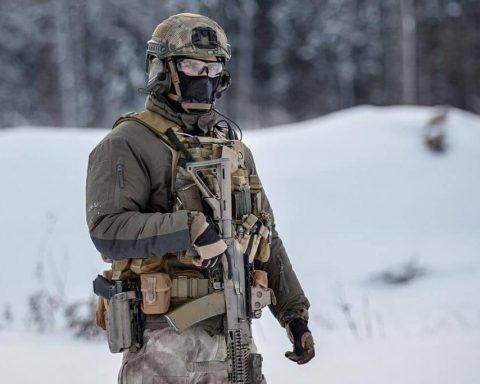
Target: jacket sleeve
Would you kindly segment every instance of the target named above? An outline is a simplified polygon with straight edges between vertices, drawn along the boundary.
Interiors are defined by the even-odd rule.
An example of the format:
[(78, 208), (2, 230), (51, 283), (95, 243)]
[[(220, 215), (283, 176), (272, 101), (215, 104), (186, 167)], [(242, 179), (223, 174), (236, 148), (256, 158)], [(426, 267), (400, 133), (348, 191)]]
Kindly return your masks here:
[[(266, 271), (268, 275), (269, 287), (274, 291), (276, 298), (276, 304), (269, 307), (271, 311), (283, 327), (292, 320), (299, 317), (308, 320), (308, 311), (310, 304), (294, 271), (285, 248), (280, 237), (276, 229), (273, 211), (264, 190), (262, 192), (262, 209), (269, 213), (272, 220), (272, 234), (270, 258), (267, 262), (263, 263), (256, 261), (256, 268)], [(251, 151), (246, 147), (246, 164), (250, 174), (258, 175), (256, 169), (253, 157)]]
[[(145, 213), (152, 191), (152, 182), (151, 177), (153, 165), (146, 152), (135, 146), (135, 142), (127, 137), (110, 134), (90, 153), (87, 173), (86, 190), (86, 210), (87, 222), (93, 243), (103, 257), (112, 260), (131, 258), (144, 258), (154, 256), (161, 256), (167, 253), (181, 251), (191, 247), (187, 210), (168, 214), (167, 207), (163, 212)], [(163, 164), (165, 169), (171, 169), (171, 164)], [(172, 159), (165, 158), (164, 162)]]

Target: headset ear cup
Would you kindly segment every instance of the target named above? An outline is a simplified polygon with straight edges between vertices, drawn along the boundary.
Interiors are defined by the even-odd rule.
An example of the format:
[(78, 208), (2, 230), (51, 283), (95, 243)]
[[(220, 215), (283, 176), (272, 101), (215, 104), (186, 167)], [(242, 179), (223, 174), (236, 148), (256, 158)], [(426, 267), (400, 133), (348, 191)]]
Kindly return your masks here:
[(168, 71), (165, 66), (163, 61), (155, 57), (149, 64), (149, 77), (147, 85), (147, 90), (151, 93), (157, 94), (161, 94), (165, 93), (170, 90), (171, 83), (170, 79), (170, 75)]

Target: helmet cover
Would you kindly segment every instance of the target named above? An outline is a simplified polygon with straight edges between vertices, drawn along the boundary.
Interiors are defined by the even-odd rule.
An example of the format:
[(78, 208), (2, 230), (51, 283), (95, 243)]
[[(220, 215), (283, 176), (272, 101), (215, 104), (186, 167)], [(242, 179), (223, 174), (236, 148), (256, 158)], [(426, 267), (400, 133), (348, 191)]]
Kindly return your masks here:
[(147, 44), (147, 69), (152, 56), (162, 59), (177, 56), (184, 56), (208, 59), (214, 56), (228, 62), (231, 56), (231, 49), (224, 31), (216, 22), (205, 16), (189, 13), (183, 13), (171, 16), (156, 27), (152, 35), (152, 39)]

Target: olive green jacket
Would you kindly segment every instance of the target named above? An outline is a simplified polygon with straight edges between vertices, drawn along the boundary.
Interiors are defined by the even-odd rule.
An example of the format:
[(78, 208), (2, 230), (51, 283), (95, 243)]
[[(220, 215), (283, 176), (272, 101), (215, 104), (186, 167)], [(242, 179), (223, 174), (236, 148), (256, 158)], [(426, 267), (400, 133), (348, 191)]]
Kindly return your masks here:
[[(174, 200), (172, 189), (172, 151), (155, 131), (138, 122), (127, 120), (119, 124), (94, 148), (89, 157), (86, 187), (86, 212), (88, 228), (94, 245), (106, 260), (143, 259), (150, 257), (163, 257), (169, 254), (186, 250), (192, 248), (187, 211), (183, 210), (172, 212)], [(298, 317), (308, 318), (309, 303), (296, 276), (273, 221), (273, 233), (271, 245), (270, 259), (265, 263), (257, 263), (256, 268), (268, 271), (269, 287), (273, 289), (276, 296), (276, 304), (269, 307), (282, 326), (292, 319)], [(251, 151), (246, 148), (246, 165), (250, 174), (257, 174)], [(162, 125), (161, 129), (177, 126), (176, 124), (156, 114), (156, 124)], [(263, 207), (273, 215), (267, 198), (263, 192)]]

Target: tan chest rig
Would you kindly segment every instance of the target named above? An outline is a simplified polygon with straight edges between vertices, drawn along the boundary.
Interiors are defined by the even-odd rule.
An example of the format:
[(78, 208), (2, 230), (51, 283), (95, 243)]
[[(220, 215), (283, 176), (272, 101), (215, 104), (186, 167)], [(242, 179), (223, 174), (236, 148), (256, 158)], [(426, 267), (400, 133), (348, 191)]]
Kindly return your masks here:
[[(271, 221), (270, 214), (263, 210), (262, 203), (262, 186), (258, 175), (250, 175), (245, 163), (246, 158), (245, 149), (239, 140), (227, 140), (222, 131), (214, 131), (215, 137), (197, 137), (181, 136), (183, 143), (196, 162), (223, 158), (230, 158), (232, 166), (232, 215), (235, 219), (235, 227), (236, 238), (242, 246), (243, 253), (247, 253), (251, 261), (255, 258), (264, 262), (268, 260), (270, 248), (269, 248)], [(174, 191), (176, 198), (175, 210), (201, 211), (208, 215), (208, 212), (204, 208), (200, 191), (189, 175), (180, 164), (183, 160), (182, 156), (177, 164)], [(215, 192), (218, 188), (215, 184), (215, 177), (208, 175), (204, 175), (210, 189)], [(184, 255), (188, 258), (189, 252)]]
[[(255, 259), (265, 263), (270, 257), (271, 216), (262, 208), (262, 186), (258, 175), (249, 175), (246, 163), (246, 155), (244, 145), (238, 140), (228, 140), (222, 130), (214, 129), (212, 136), (192, 136), (181, 132), (180, 128), (172, 122), (153, 112), (147, 111), (128, 114), (119, 119), (114, 126), (126, 120), (132, 120), (140, 123), (154, 132), (170, 150), (172, 154), (172, 179), (171, 192), (174, 197), (172, 211), (184, 210), (205, 212), (200, 191), (182, 165), (185, 160), (183, 154), (176, 150), (164, 133), (170, 128), (174, 130), (178, 138), (197, 162), (227, 157), (232, 160), (232, 215), (235, 219), (235, 227), (236, 238), (251, 261)], [(197, 297), (206, 294), (212, 285), (219, 282), (222, 274), (219, 267), (216, 276), (210, 275), (211, 271), (197, 268), (191, 261), (197, 252), (191, 249), (184, 252), (140, 259), (114, 260), (112, 264), (113, 278), (122, 280), (135, 279), (143, 275), (160, 272), (167, 273), (173, 281), (173, 291), (185, 291), (178, 296)], [(213, 175), (204, 175), (213, 192), (216, 188)], [(189, 282), (183, 281), (187, 277)]]

